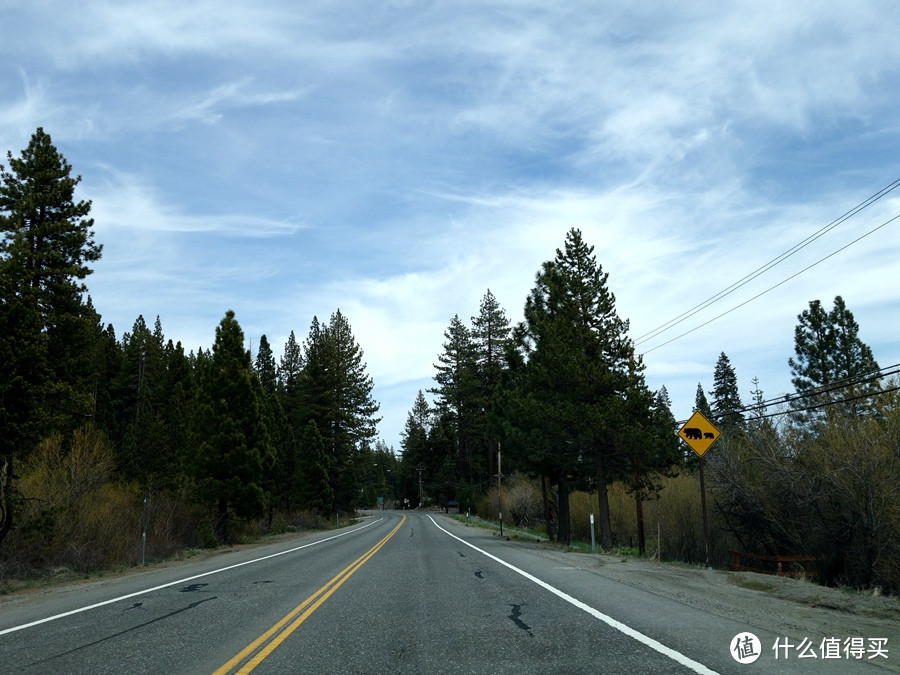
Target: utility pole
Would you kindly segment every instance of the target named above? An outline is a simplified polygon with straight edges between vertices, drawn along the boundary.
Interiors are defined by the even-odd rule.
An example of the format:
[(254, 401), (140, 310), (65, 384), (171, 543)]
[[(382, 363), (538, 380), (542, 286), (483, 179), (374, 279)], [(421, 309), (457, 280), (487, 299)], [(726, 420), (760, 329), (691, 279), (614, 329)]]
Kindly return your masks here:
[(422, 506), (423, 502), (423, 491), (422, 474), (425, 469), (424, 465), (420, 463), (417, 467), (419, 488), (419, 506)]

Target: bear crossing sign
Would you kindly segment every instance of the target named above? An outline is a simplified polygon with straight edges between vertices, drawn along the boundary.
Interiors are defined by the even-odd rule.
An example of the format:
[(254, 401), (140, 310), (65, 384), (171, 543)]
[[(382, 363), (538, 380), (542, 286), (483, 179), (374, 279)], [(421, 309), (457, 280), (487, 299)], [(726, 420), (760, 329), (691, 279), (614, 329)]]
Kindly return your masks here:
[(720, 432), (703, 414), (696, 410), (691, 417), (681, 428), (677, 433), (698, 456), (702, 457), (712, 444), (720, 437)]

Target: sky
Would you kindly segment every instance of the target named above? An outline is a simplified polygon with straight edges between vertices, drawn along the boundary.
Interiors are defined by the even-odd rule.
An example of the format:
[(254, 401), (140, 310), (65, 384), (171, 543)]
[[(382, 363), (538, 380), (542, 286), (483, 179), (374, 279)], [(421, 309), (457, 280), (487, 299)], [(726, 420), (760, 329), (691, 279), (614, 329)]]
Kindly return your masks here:
[(650, 388), (667, 387), (676, 419), (689, 417), (699, 383), (708, 393), (719, 354), (728, 355), (746, 401), (756, 378), (767, 399), (792, 391), (789, 366), (797, 317), (816, 298), (827, 307), (841, 294), (881, 367), (900, 361), (900, 188), (889, 192), (726, 296), (661, 333), (654, 331), (773, 261), (900, 178), (900, 5), (886, 0), (843, 2), (541, 2), (524, 0), (354, 2), (109, 0), (5, 0), (0, 7), (0, 151), (18, 155), (41, 126), (82, 179), (75, 196), (92, 201), (95, 238), (104, 251), (87, 283), (94, 305), (120, 338), (140, 314), (189, 351), (212, 346), (216, 325), (233, 309), (252, 351), (265, 334), (278, 359), (291, 330), (302, 342), (314, 316), (325, 322), (339, 308), (352, 327), (381, 407), (380, 438), (399, 452), (402, 429), (418, 391), (434, 387), (435, 364), (454, 314), (469, 324), (488, 289), (516, 323), (541, 263), (553, 258), (570, 228), (578, 228), (595, 253), (644, 363)]

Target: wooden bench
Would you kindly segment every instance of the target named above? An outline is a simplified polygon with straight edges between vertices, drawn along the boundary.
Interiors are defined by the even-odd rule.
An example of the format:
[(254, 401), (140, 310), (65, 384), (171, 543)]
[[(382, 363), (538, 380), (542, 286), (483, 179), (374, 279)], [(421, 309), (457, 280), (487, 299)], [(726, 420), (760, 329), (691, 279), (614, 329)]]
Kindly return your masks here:
[(729, 551), (735, 560), (729, 567), (735, 571), (747, 571), (787, 577), (802, 578), (814, 578), (818, 576), (813, 568), (816, 558), (810, 555), (780, 556), (753, 554), (736, 551)]

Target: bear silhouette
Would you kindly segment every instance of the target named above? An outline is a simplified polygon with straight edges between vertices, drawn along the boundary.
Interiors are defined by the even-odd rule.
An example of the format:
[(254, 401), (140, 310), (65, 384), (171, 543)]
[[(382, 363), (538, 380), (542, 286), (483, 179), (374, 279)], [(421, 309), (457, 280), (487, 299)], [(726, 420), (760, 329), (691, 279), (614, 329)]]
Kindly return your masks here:
[(684, 434), (687, 439), (702, 439), (702, 433), (700, 429), (692, 427), (688, 427), (684, 429)]
[(714, 434), (710, 432), (705, 432), (704, 434), (704, 438), (707, 439), (712, 439), (714, 438)]

